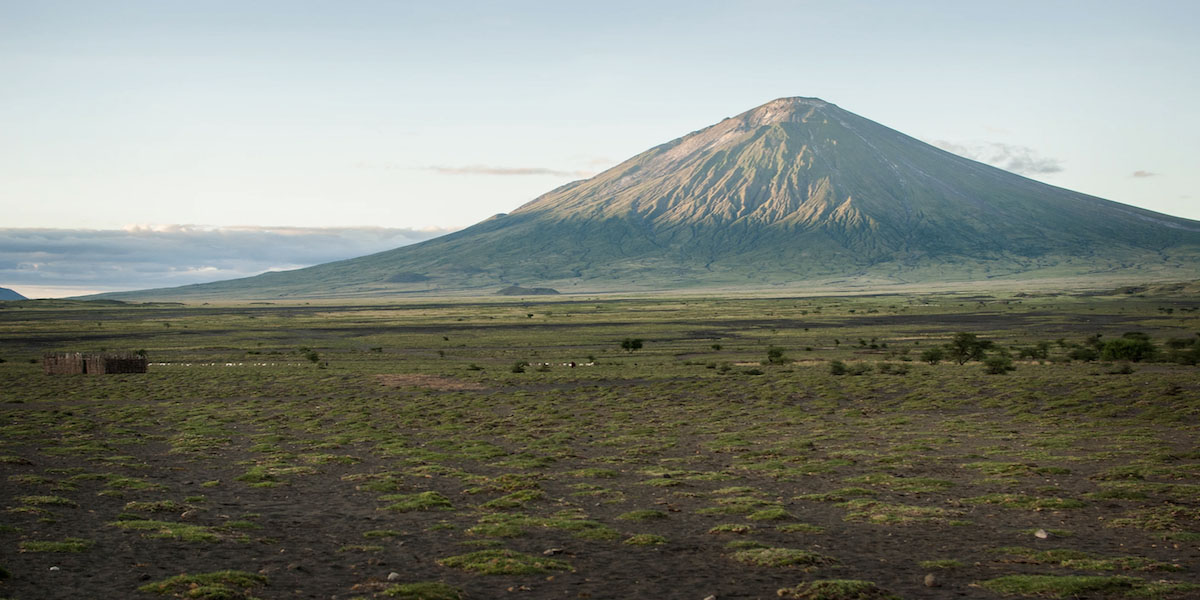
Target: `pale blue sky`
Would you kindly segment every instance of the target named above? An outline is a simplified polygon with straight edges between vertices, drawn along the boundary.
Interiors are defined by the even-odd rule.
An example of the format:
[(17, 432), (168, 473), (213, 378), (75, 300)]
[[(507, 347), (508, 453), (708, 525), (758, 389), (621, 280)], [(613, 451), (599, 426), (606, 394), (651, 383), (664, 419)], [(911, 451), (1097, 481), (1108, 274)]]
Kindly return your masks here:
[(963, 2), (959, 1), (835, 2), (260, 2), (0, 0), (0, 226), (117, 229), (133, 224), (159, 225), (428, 228), (465, 226), (656, 145), (781, 96), (816, 96), (913, 136), (1013, 168), (1044, 182), (1171, 214), (1200, 220), (1200, 67), (1200, 2)]

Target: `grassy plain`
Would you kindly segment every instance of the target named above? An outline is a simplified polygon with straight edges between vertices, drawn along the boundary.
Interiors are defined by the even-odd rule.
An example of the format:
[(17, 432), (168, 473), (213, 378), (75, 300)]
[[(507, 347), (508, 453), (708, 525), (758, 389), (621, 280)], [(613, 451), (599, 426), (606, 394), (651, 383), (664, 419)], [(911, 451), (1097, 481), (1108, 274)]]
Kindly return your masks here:
[[(1194, 598), (1200, 596), (1200, 373), (1194, 365), (1067, 361), (1068, 351), (1091, 335), (1143, 331), (1159, 344), (1200, 332), (1200, 300), (1194, 295), (914, 295), (765, 299), (561, 299), (333, 304), (147, 305), (57, 302), (0, 303), (0, 553), (0, 598), (155, 597), (270, 598), (894, 598)], [(949, 341), (956, 332), (971, 332), (1006, 349), (1050, 343), (1047, 359), (1015, 361), (1015, 370), (993, 376), (979, 362), (926, 364), (920, 353)], [(37, 363), (44, 351), (145, 350), (152, 364), (146, 375), (46, 376)], [(830, 373), (835, 359), (859, 375)], [(640, 350), (621, 349), (625, 339), (643, 339)]]

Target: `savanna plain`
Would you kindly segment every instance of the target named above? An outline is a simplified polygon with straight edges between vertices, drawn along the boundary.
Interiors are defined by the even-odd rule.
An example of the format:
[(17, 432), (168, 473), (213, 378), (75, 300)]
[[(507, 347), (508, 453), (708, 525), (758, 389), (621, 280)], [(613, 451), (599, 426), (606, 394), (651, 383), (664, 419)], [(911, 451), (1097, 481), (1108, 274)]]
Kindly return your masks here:
[[(801, 598), (835, 600), (901, 598), (1200, 598), (1200, 341), (1200, 290), (1193, 284), (1085, 294), (921, 294), (796, 298), (580, 298), (179, 305), (60, 301), (0, 302), (0, 598), (410, 598)], [(143, 375), (46, 375), (40, 363), (44, 352), (142, 351), (151, 363)]]

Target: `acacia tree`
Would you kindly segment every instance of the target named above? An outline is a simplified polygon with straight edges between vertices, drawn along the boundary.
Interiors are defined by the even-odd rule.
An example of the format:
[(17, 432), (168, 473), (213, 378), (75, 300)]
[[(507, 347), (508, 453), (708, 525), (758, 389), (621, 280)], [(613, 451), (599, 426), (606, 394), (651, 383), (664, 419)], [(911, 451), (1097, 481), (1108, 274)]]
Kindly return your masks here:
[(987, 350), (993, 347), (993, 342), (989, 340), (979, 340), (975, 334), (963, 332), (958, 332), (947, 346), (949, 357), (960, 365), (972, 360), (983, 360)]
[(643, 348), (643, 340), (634, 338), (625, 338), (621, 343), (621, 348), (631, 353), (636, 350)]

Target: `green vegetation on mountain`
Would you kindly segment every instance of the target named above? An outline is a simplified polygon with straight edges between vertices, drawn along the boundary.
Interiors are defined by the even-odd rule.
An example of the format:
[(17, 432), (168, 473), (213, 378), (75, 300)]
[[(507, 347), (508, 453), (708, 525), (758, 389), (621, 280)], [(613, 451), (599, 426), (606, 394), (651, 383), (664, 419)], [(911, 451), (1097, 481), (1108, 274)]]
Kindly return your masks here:
[(114, 295), (141, 298), (222, 298), (335, 297), (422, 293), (489, 293), (514, 281), (567, 293), (698, 289), (783, 290), (807, 287), (1066, 279), (1137, 281), (1193, 279), (1200, 274), (1200, 222), (1165, 215), (1047, 185), (949, 153), (815, 98), (783, 98), (648, 150), (592, 178), (564, 185), (513, 211), (440, 238), (360, 258), (226, 282)]

